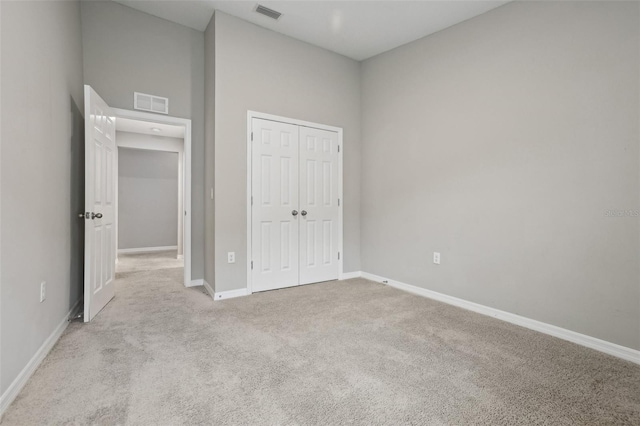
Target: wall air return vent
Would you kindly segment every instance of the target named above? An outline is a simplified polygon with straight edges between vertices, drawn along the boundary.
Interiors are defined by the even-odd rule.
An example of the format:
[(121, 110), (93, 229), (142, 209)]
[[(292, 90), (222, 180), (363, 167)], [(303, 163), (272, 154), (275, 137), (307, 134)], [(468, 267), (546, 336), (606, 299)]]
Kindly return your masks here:
[(157, 113), (165, 114), (169, 113), (168, 105), (169, 101), (168, 98), (161, 97), (137, 92), (134, 92), (134, 109), (139, 110)]
[(255, 11), (272, 19), (277, 20), (281, 17), (281, 13), (266, 7), (259, 4), (256, 7)]

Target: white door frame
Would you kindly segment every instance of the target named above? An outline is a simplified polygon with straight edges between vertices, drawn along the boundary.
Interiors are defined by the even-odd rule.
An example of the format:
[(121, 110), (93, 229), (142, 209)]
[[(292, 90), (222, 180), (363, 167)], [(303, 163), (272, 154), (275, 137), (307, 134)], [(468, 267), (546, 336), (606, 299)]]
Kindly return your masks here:
[(321, 124), (295, 119), (264, 113), (248, 110), (247, 115), (247, 192), (247, 200), (246, 204), (247, 208), (246, 220), (247, 226), (247, 262), (246, 269), (248, 294), (253, 293), (251, 265), (252, 241), (252, 204), (251, 200), (252, 194), (252, 119), (260, 119), (273, 121), (330, 131), (338, 133), (338, 145), (339, 149), (338, 162), (338, 197), (340, 201), (338, 208), (338, 245), (340, 256), (338, 262), (338, 279), (343, 279), (343, 261), (344, 257), (343, 242), (343, 208), (344, 204), (343, 189), (343, 166), (342, 155), (344, 151), (343, 146), (343, 128)]
[(162, 124), (182, 126), (185, 128), (184, 143), (184, 160), (183, 169), (184, 173), (183, 190), (184, 225), (183, 238), (184, 268), (184, 284), (186, 288), (192, 286), (191, 269), (191, 236), (192, 232), (191, 228), (192, 218), (191, 197), (192, 175), (192, 169), (191, 152), (192, 154), (191, 120), (187, 119), (164, 115), (116, 108), (112, 108), (114, 114), (116, 118), (124, 118)]

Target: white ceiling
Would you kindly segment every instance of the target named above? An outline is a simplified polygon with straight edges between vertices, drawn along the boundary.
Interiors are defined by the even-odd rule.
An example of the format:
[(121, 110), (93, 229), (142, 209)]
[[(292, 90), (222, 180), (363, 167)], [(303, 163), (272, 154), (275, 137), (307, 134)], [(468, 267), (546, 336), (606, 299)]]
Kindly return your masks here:
[(357, 60), (363, 60), (469, 19), (509, 2), (480, 0), (412, 1), (389, 0), (385, 1), (317, 1), (308, 0), (286, 1), (259, 1), (263, 5), (282, 13), (278, 22), (254, 12), (258, 1), (176, 0), (165, 1), (137, 0), (114, 0), (120, 3), (159, 17), (202, 31), (206, 28), (214, 10), (218, 10), (263, 27), (338, 53)]
[[(120, 131), (158, 136), (178, 138), (184, 138), (185, 130), (183, 126), (170, 125), (123, 118), (116, 118), (116, 130)], [(159, 132), (151, 130), (154, 128), (161, 130)]]

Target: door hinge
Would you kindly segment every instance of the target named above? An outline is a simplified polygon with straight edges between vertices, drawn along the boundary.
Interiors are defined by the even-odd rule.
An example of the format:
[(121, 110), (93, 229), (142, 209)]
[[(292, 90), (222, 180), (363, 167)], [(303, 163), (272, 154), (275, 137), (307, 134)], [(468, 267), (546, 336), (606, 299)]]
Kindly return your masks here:
[(340, 199), (338, 199), (338, 206), (340, 206)]
[(251, 261), (251, 268), (253, 271), (253, 261)]
[(340, 252), (338, 252), (338, 260), (340, 260)]
[(338, 145), (337, 149), (338, 147), (338, 154), (340, 151), (340, 145)]
[(253, 200), (253, 196), (251, 196), (251, 205), (253, 205), (254, 201)]
[(253, 133), (253, 132), (251, 132), (251, 141), (253, 141), (253, 136), (254, 138)]

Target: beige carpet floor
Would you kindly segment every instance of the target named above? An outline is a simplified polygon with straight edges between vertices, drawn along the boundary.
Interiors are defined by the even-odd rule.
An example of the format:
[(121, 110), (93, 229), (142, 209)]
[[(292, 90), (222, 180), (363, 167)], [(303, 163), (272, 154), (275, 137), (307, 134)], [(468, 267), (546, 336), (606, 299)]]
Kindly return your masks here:
[(181, 268), (119, 273), (116, 297), (90, 324), (72, 323), (5, 415), (3, 425), (62, 424), (93, 425), (267, 424), (271, 425), (404, 424), (507, 424), (568, 425), (640, 424), (640, 366), (496, 320), (360, 279), (312, 285), (215, 302), (200, 288), (183, 288)]

